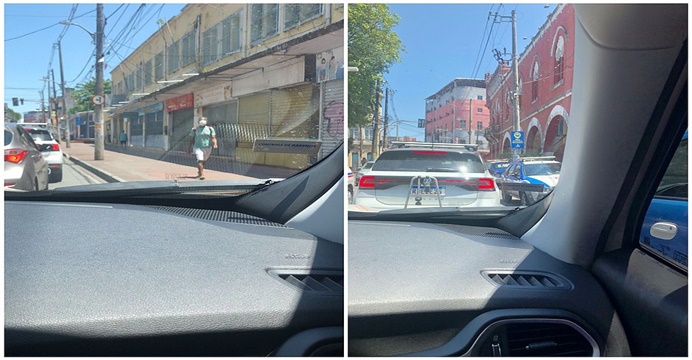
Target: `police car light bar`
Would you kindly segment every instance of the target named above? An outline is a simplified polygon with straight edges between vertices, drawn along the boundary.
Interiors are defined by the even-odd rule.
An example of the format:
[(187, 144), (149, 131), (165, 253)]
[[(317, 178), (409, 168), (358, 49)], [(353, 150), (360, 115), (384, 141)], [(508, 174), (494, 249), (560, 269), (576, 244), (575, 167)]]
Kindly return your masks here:
[(468, 151), (478, 151), (478, 144), (456, 144), (442, 143), (420, 142), (410, 142), (396, 141), (392, 141), (391, 144), (393, 149), (400, 148), (428, 148), (432, 149), (449, 148), (462, 148)]
[(535, 160), (553, 160), (557, 157), (553, 156), (541, 156), (537, 157), (521, 157), (519, 158), (523, 161), (528, 160), (530, 161)]

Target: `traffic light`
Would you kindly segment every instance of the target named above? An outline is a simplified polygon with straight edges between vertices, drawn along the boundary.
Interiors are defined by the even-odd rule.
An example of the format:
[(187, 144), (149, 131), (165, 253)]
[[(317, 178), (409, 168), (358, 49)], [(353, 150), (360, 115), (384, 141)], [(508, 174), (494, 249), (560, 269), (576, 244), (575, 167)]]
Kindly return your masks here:
[(22, 98), (20, 99), (21, 105), (24, 105), (24, 99)]
[(13, 106), (18, 106), (19, 104), (18, 98), (14, 97), (16, 98), (12, 98)]

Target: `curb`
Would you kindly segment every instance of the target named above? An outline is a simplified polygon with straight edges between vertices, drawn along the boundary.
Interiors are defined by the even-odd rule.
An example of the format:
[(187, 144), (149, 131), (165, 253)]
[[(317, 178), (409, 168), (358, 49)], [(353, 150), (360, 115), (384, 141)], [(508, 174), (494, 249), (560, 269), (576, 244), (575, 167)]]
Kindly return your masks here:
[(73, 162), (82, 167), (86, 169), (100, 178), (110, 183), (121, 182), (126, 182), (126, 180), (111, 174), (105, 171), (83, 161), (71, 155), (67, 154), (67, 157)]

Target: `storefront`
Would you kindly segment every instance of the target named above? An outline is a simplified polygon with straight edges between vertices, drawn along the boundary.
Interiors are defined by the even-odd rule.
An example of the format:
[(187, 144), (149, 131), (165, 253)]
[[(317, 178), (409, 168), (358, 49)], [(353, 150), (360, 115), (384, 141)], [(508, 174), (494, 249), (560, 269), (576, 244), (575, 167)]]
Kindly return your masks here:
[(169, 114), (170, 133), (169, 142), (169, 150), (188, 152), (189, 134), (195, 125), (194, 106), (194, 101), (193, 94), (189, 93), (166, 101), (166, 110)]
[(231, 91), (232, 85), (229, 83), (217, 87), (195, 92), (195, 105), (198, 109), (198, 113), (208, 118), (208, 124), (214, 128), (217, 138), (218, 150), (217, 155), (235, 159), (237, 142), (235, 129), (237, 128), (238, 120), (238, 100), (231, 97)]

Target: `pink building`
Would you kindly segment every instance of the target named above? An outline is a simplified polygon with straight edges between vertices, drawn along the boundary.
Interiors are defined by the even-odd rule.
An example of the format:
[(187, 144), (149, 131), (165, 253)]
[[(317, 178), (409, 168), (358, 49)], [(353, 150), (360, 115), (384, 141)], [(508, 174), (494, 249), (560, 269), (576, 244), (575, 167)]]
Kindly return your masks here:
[[(522, 154), (533, 155), (555, 155), (560, 161), (563, 155), (569, 119), (573, 80), (575, 15), (573, 6), (561, 4), (557, 6), (531, 42), (520, 56), (518, 64), (519, 81), (520, 124), (525, 136), (525, 148)], [(484, 137), (490, 142), (490, 158), (510, 157), (510, 132), (514, 130), (513, 114), (514, 74), (511, 69), (511, 63), (499, 65), (494, 74), (486, 74), (488, 107), (490, 111), (490, 126)]]
[(479, 149), (487, 149), (487, 141), (483, 135), (489, 123), (489, 112), (486, 106), (486, 81), (481, 79), (469, 79), (457, 78), (445, 86), (436, 93), (426, 99), (425, 136), (425, 142), (458, 143), (465, 143), (480, 144)]

